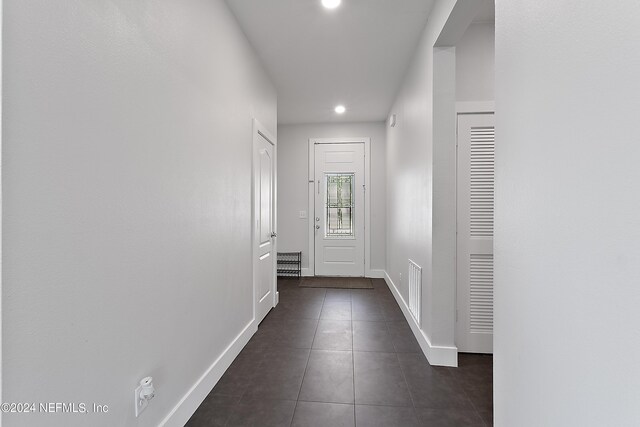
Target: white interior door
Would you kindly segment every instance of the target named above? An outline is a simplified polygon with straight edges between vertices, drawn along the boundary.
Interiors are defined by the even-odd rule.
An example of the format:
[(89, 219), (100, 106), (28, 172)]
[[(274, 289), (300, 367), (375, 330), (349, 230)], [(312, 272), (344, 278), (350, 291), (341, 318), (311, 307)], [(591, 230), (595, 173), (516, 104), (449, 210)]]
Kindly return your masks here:
[(457, 346), (460, 352), (493, 353), (493, 236), (494, 214), (494, 149), (495, 145), (494, 114), (460, 114), (458, 118), (457, 198), (457, 222), (458, 226), (457, 243)]
[(263, 132), (256, 130), (255, 135), (254, 171), (255, 185), (254, 197), (256, 222), (254, 255), (255, 275), (254, 279), (255, 297), (255, 316), (258, 323), (263, 320), (267, 313), (275, 306), (276, 301), (275, 292), (276, 275), (275, 214), (275, 149), (274, 142)]
[(315, 213), (314, 217), (315, 249), (315, 276), (344, 276), (363, 277), (365, 272), (364, 257), (365, 239), (364, 235), (365, 225), (365, 143), (338, 143), (334, 144), (315, 144)]

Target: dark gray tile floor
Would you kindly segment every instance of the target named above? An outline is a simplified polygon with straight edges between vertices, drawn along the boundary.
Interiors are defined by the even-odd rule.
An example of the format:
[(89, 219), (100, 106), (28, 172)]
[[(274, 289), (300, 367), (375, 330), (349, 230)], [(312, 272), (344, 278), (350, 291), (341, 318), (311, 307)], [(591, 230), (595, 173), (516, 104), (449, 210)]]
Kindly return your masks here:
[(430, 426), (456, 427), (492, 425), (492, 360), (491, 356), (459, 354), (459, 368), (431, 367), (424, 357), (400, 309), (384, 281), (375, 279), (373, 290), (358, 290), (299, 288), (295, 280), (279, 280), (280, 303), (263, 321), (257, 332), (188, 422), (188, 427), (235, 426), (358, 427), (381, 426), (387, 427)]

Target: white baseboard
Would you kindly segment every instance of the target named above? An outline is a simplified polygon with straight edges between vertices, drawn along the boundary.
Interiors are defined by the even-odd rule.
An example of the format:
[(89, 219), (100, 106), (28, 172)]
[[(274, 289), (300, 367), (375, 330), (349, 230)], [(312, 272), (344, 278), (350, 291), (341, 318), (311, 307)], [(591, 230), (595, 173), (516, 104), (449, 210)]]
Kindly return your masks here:
[(385, 278), (386, 274), (385, 270), (377, 269), (370, 269), (366, 277), (373, 278)]
[(162, 427), (183, 427), (207, 396), (237, 356), (257, 330), (257, 324), (252, 320), (223, 352), (197, 381), (159, 425)]
[(457, 361), (458, 352), (457, 347), (441, 346), (432, 345), (428, 336), (420, 328), (414, 319), (410, 312), (407, 304), (397, 288), (387, 273), (385, 271), (384, 276), (386, 282), (399, 305), (406, 319), (424, 354), (431, 365), (439, 366), (458, 367), (458, 359)]
[(311, 277), (315, 274), (312, 273), (310, 268), (302, 268), (301, 271), (301, 276), (304, 277)]

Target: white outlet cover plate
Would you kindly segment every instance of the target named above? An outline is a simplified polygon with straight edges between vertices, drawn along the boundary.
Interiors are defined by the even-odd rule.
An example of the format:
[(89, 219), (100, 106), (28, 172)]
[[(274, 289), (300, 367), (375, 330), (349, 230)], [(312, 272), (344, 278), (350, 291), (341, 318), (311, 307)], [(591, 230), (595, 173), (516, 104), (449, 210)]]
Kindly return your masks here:
[(305, 211), (299, 211), (299, 218), (302, 219), (306, 219), (307, 217), (307, 212)]
[(135, 416), (137, 417), (145, 410), (149, 403), (150, 402), (146, 399), (140, 399), (139, 397), (141, 392), (142, 386), (138, 385), (135, 390), (134, 393), (134, 398)]

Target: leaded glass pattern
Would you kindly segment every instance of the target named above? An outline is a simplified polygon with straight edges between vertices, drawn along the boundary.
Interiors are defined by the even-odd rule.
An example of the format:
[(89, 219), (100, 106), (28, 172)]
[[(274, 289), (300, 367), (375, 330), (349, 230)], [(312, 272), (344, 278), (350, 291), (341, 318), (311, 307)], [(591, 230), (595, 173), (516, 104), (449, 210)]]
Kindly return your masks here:
[(329, 173), (324, 175), (326, 176), (326, 222), (325, 233), (327, 237), (354, 237), (354, 217), (355, 201), (354, 196), (355, 174), (351, 173)]

